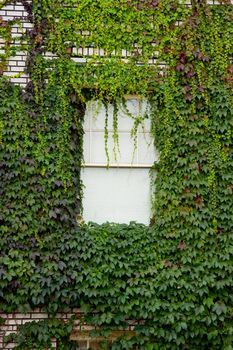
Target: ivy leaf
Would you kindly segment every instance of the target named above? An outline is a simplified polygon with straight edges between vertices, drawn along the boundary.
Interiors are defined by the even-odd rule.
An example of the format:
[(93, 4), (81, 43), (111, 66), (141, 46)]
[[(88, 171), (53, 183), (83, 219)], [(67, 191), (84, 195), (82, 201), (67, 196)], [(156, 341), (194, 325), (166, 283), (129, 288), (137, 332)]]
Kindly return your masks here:
[(213, 307), (213, 311), (216, 312), (217, 315), (225, 314), (227, 312), (227, 308), (225, 304), (221, 302), (216, 302), (218, 303), (215, 303)]

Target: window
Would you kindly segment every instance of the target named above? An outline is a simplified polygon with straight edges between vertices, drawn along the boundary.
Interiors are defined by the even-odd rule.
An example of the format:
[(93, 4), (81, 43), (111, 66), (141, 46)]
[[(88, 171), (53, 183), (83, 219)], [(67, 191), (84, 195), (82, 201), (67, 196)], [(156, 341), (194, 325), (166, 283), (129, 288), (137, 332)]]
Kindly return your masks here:
[[(147, 108), (147, 103), (134, 97), (127, 99), (127, 112), (122, 108), (118, 113), (118, 126), (119, 150), (115, 142), (115, 153), (114, 149), (113, 114), (113, 107), (109, 105), (108, 114), (108, 132), (107, 147), (109, 155), (109, 166), (107, 169), (107, 157), (105, 149), (105, 108), (97, 102), (92, 102), (88, 105), (85, 117), (84, 130), (85, 130), (84, 141), (84, 166), (82, 170), (82, 179), (84, 184), (83, 217), (85, 221), (93, 221), (99, 223), (108, 222), (127, 223), (134, 221), (149, 224), (151, 196), (150, 192), (150, 167), (158, 157), (153, 146), (153, 142), (150, 133), (150, 123), (149, 118), (142, 118)], [(131, 131), (134, 125), (134, 121), (140, 118), (143, 119), (137, 131), (137, 137), (131, 137)]]

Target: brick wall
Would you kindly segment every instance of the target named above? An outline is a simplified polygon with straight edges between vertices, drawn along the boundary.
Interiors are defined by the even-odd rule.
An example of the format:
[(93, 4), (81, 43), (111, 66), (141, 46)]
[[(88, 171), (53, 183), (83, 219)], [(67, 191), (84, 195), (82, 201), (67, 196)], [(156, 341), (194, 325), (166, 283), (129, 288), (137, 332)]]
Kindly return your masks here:
[[(0, 316), (4, 321), (3, 325), (0, 326), (0, 350), (6, 350), (6, 349), (10, 350), (14, 348), (15, 344), (11, 343), (7, 344), (4, 343), (4, 337), (7, 336), (12, 333), (17, 333), (18, 329), (19, 326), (24, 324), (28, 322), (37, 321), (43, 320), (48, 318), (48, 315), (39, 309), (37, 309), (32, 312), (24, 314), (18, 312), (12, 313), (7, 314), (0, 312)], [(68, 314), (59, 315), (58, 313), (59, 318), (65, 319), (70, 318)], [(53, 347), (56, 348), (56, 344), (57, 343), (53, 342)]]
[[(25, 314), (19, 312), (9, 313), (7, 314), (0, 311), (0, 320), (3, 319), (4, 323), (0, 327), (0, 350), (13, 350), (15, 346), (14, 342), (6, 344), (4, 341), (4, 337), (12, 333), (17, 333), (19, 326), (34, 321), (40, 321), (48, 318), (48, 314), (44, 312), (40, 309), (37, 309)], [(90, 349), (96, 350), (100, 348), (100, 342), (106, 339), (102, 337), (98, 337), (94, 338), (90, 336), (90, 331), (96, 329), (94, 326), (86, 325), (83, 321), (83, 315), (79, 309), (72, 309), (67, 312), (57, 313), (56, 318), (65, 321), (70, 319), (73, 314), (76, 318), (71, 336), (71, 339), (77, 343), (77, 349), (84, 350)], [(120, 336), (124, 336), (130, 338), (135, 335), (134, 329), (135, 325), (142, 322), (138, 321), (128, 320), (128, 327), (125, 329), (121, 329), (114, 331), (109, 335), (108, 340), (110, 343)], [(52, 339), (52, 348), (57, 349), (56, 341)]]
[[(48, 318), (47, 314), (40, 310), (37, 309), (32, 312), (24, 314), (18, 312), (5, 314), (0, 311), (0, 317), (4, 319), (4, 324), (0, 326), (0, 350), (10, 350), (14, 348), (14, 344), (4, 344), (3, 338), (13, 332), (17, 332), (19, 325), (29, 322), (42, 320)], [(72, 333), (71, 338), (77, 341), (77, 349), (88, 349), (90, 345), (94, 349), (98, 349), (100, 339), (90, 339), (89, 331), (94, 328), (80, 323), (81, 314), (79, 309), (74, 309), (67, 313), (57, 314), (57, 318), (67, 320), (73, 315), (77, 315), (77, 320), (75, 324), (74, 330)], [(12, 28), (12, 36), (16, 38), (22, 35), (22, 33), (33, 26), (27, 21), (27, 13), (21, 3), (22, 2), (15, 2), (14, 4), (6, 6), (0, 10), (0, 15), (4, 21), (20, 19), (22, 26), (16, 25)], [(15, 56), (10, 58), (8, 68), (4, 75), (12, 77), (10, 81), (25, 86), (29, 79), (25, 71), (25, 64), (27, 56), (26, 52), (20, 51)], [(129, 336), (133, 336), (133, 331), (135, 322), (129, 320), (129, 326), (126, 331), (124, 330), (120, 331), (122, 334), (126, 332)], [(0, 53), (4, 53), (1, 50), (3, 49), (4, 43), (3, 39), (0, 36)], [(120, 335), (119, 331), (112, 334), (111, 338), (113, 340)], [(218, 1), (214, 0), (208, 0), (208, 3), (213, 4), (218, 4)], [(56, 342), (53, 342), (53, 346), (56, 350)], [(187, 0), (187, 5), (190, 4), (190, 0)], [(85, 56), (85, 52), (81, 53)], [(230, 0), (232, 4), (233, 0)]]
[[(4, 21), (8, 21), (13, 20), (20, 19), (21, 25), (14, 25), (12, 29), (12, 36), (15, 40), (21, 36), (23, 32), (24, 32), (28, 29), (32, 28), (32, 25), (28, 22), (27, 17), (27, 13), (21, 3), (22, 2), (16, 2), (15, 4), (9, 5), (4, 6), (0, 11), (0, 15)], [(24, 73), (27, 53), (23, 51), (18, 51), (16, 55), (10, 58), (8, 68), (4, 75), (12, 77), (11, 80), (13, 82), (25, 86), (28, 81), (28, 76)], [(3, 48), (4, 44), (4, 40), (0, 37), (0, 53), (4, 53)]]
[[(40, 321), (48, 318), (48, 314), (44, 312), (40, 309), (36, 309), (31, 312), (24, 314), (19, 312), (9, 313), (4, 313), (0, 312), (0, 317), (5, 321), (0, 327), (0, 350), (10, 350), (14, 348), (15, 344), (11, 343), (7, 344), (4, 343), (4, 337), (12, 333), (17, 333), (19, 326), (34, 321)], [(57, 319), (68, 320), (74, 315), (77, 317), (77, 321), (75, 321), (75, 327), (78, 327), (78, 329), (87, 330), (89, 329), (88, 326), (82, 325), (82, 327), (79, 327), (80, 325), (81, 314), (79, 309), (73, 309), (68, 312), (58, 313), (56, 316)], [(52, 344), (53, 348), (57, 349), (56, 342), (57, 341), (53, 341)], [(76, 348), (79, 349), (79, 347)]]
[[(8, 21), (9, 20), (20, 19), (22, 24), (22, 29), (19, 25), (15, 25), (12, 30), (13, 37), (18, 37), (23, 34), (21, 33), (33, 27), (27, 20), (27, 13), (19, 0), (14, 3), (14, 5), (12, 0), (12, 5), (8, 5), (3, 7), (0, 11), (0, 15), (4, 21)], [(27, 53), (22, 51), (21, 52), (17, 52), (16, 56), (10, 58), (9, 65), (7, 70), (4, 75), (12, 77), (11, 81), (24, 87), (27, 83), (29, 79), (27, 75), (24, 71)], [(76, 57), (71, 58), (76, 62), (82, 63), (86, 61), (85, 56), (88, 56), (94, 53), (94, 48), (81, 48), (77, 50), (75, 48), (73, 51), (74, 57), (76, 54), (83, 55), (84, 58)], [(219, 3), (217, 0), (207, 0), (208, 4), (216, 5)], [(4, 43), (0, 36), (0, 54), (3, 53), (2, 51)], [(186, 0), (186, 4), (188, 7), (191, 3), (191, 0)], [(53, 55), (48, 53), (47, 57), (53, 57)], [(152, 59), (150, 63), (155, 63)], [(233, 3), (233, 0), (230, 1)]]

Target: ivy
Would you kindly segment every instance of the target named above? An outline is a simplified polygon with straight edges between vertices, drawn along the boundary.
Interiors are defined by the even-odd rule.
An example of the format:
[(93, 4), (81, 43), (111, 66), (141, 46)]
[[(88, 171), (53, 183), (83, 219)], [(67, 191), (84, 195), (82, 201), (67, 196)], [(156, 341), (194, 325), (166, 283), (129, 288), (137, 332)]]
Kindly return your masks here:
[(75, 343), (69, 340), (69, 336), (72, 329), (72, 320), (67, 323), (54, 319), (48, 320), (42, 320), (38, 322), (34, 321), (25, 324), (20, 326), (20, 331), (18, 336), (16, 333), (14, 333), (4, 338), (6, 343), (10, 341), (16, 342), (19, 344), (14, 348), (17, 350), (31, 350), (32, 348), (38, 350), (42, 350), (46, 348), (51, 348), (52, 345), (51, 338), (58, 342), (58, 346), (57, 349), (62, 350), (69, 350), (76, 349)]
[(81, 102), (71, 102), (68, 108), (70, 115), (68, 136), (63, 134), (64, 126), (62, 116), (58, 108), (60, 101), (60, 92), (57, 86), (53, 90), (47, 91), (47, 100), (43, 107), (37, 105), (28, 91), (23, 92), (17, 87), (12, 87), (3, 79), (1, 83), (1, 111), (3, 126), (3, 141), (0, 147), (1, 160), (0, 164), (1, 178), (1, 199), (0, 208), (1, 232), (5, 237), (21, 239), (26, 236), (37, 240), (41, 236), (48, 234), (59, 227), (64, 230), (76, 224), (76, 216), (80, 214), (82, 189), (80, 185), (80, 170), (82, 158), (82, 127), (84, 108)]
[[(185, 1), (84, 0), (48, 1), (34, 0), (32, 6), (26, 1), (22, 1), (34, 26), (24, 37), (28, 50), (27, 68), (31, 81), (24, 90), (0, 77), (0, 196), (1, 253), (0, 258), (0, 308), (7, 312), (17, 309), (26, 311), (41, 306), (52, 316), (51, 320), (23, 327), (17, 340), (19, 350), (36, 346), (40, 349), (50, 346), (51, 335), (57, 337), (61, 349), (74, 346), (68, 340), (70, 330), (53, 318), (58, 310), (68, 307), (81, 307), (86, 314), (86, 322), (102, 327), (101, 332), (125, 327), (128, 318), (140, 321), (135, 330), (137, 335), (130, 340), (120, 339), (112, 345), (112, 349), (194, 349), (231, 350), (233, 342), (232, 278), (233, 274), (233, 216), (233, 170), (232, 59), (233, 7), (230, 1), (225, 0), (214, 6), (205, 1), (192, 1), (191, 6), (185, 6)], [(80, 224), (79, 218), (82, 211), (82, 183), (80, 177), (82, 158), (83, 120), (88, 100), (98, 99), (104, 103), (107, 112), (109, 102), (114, 106), (113, 128), (116, 154), (118, 139), (118, 110), (124, 106), (126, 94), (137, 94), (149, 100), (152, 134), (161, 159), (154, 166), (156, 173), (153, 186), (153, 216), (150, 227), (134, 223), (128, 225), (112, 224)], [(0, 31), (6, 42), (6, 54), (1, 59), (1, 71), (5, 68), (11, 49), (9, 45), (11, 24), (1, 20)], [(108, 118), (105, 114), (105, 148), (108, 155)], [(88, 47), (91, 53), (91, 58), (84, 54)], [(133, 137), (139, 121), (135, 120)], [(47, 51), (53, 55), (51, 59), (46, 58)], [(78, 55), (85, 64), (76, 61)], [(23, 47), (12, 45), (16, 51)]]

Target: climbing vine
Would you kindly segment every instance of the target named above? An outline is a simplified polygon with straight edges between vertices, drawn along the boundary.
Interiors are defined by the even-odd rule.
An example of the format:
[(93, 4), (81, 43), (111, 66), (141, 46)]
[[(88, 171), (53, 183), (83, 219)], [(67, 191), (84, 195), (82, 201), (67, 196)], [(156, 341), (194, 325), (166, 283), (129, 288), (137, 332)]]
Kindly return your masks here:
[[(0, 306), (5, 311), (42, 307), (54, 316), (58, 310), (67, 306), (81, 307), (88, 312), (86, 321), (107, 330), (125, 327), (127, 318), (143, 321), (135, 328), (136, 336), (129, 340), (121, 339), (112, 345), (112, 349), (194, 349), (232, 350), (233, 346), (233, 262), (233, 199), (233, 91), (233, 5), (227, 0), (210, 5), (208, 1), (193, 1), (188, 6), (185, 1), (155, 0), (81, 0), (51, 1), (35, 0), (22, 2), (34, 27), (26, 32), (21, 44), (28, 48), (27, 71), (31, 80), (25, 89), (13, 85), (3, 76), (0, 81), (0, 196), (0, 224), (1, 228), (0, 255)], [(161, 158), (154, 166), (156, 177), (154, 181), (153, 215), (151, 227), (133, 223), (129, 225), (109, 224), (80, 224), (78, 218), (82, 210), (82, 186), (80, 175), (82, 156), (83, 121), (87, 101), (97, 99), (104, 103), (107, 113), (109, 104), (114, 106), (114, 126), (115, 154), (118, 141), (118, 110), (128, 94), (136, 94), (149, 100), (152, 135)], [(39, 343), (37, 348), (50, 347), (50, 338), (55, 335), (63, 347), (72, 348), (73, 344), (68, 340), (69, 328), (59, 333), (64, 325), (51, 321), (51, 325), (46, 323), (22, 327), (22, 338), (17, 338), (19, 349), (33, 346), (41, 331), (46, 336)], [(0, 34), (5, 40), (5, 52), (1, 57), (1, 74), (5, 69), (10, 55), (21, 47), (11, 42), (11, 23), (0, 19)], [(105, 114), (105, 148), (108, 153), (108, 118)], [(11, 3), (5, 0), (1, 6)]]

